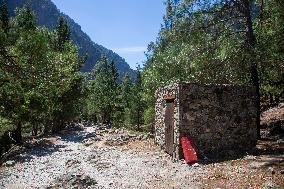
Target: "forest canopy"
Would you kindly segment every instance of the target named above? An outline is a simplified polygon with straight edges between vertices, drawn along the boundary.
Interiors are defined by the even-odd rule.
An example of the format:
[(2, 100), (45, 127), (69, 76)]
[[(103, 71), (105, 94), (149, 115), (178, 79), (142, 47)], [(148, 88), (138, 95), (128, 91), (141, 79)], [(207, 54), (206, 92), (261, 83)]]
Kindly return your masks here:
[[(284, 94), (284, 2), (280, 0), (219, 0), (215, 1), (207, 0), (167, 0), (164, 21), (156, 41), (149, 44), (147, 54), (146, 52), (147, 60), (143, 72), (145, 94), (148, 104), (154, 103), (154, 91), (159, 87), (175, 82), (190, 82), (220, 84), (232, 84), (251, 85), (256, 88), (258, 99), (258, 117), (260, 117), (261, 108), (277, 104)], [(149, 104), (148, 109), (154, 108)]]

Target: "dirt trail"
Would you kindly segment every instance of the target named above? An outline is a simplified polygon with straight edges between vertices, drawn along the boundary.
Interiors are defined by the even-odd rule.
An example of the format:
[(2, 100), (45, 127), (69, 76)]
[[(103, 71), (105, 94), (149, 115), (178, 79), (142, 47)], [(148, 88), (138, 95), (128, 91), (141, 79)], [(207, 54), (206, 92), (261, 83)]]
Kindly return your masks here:
[(0, 172), (0, 188), (97, 188), (195, 188), (191, 182), (187, 173), (191, 170), (187, 165), (180, 163), (173, 163), (167, 155), (162, 152), (149, 141), (134, 141), (122, 146), (118, 145), (108, 145), (108, 138), (114, 137), (107, 134), (96, 135), (96, 127), (87, 127), (82, 131), (71, 132), (61, 136), (52, 137), (43, 139), (41, 144), (15, 158), (15, 163), (12, 167), (3, 168)]
[(156, 147), (151, 139), (146, 139), (142, 136), (135, 135), (122, 130), (114, 130), (102, 129), (95, 126), (87, 127), (80, 131), (68, 131), (61, 135), (42, 139), (38, 141), (28, 150), (6, 163), (6, 167), (0, 168), (0, 188), (13, 188), (17, 189), (26, 188), (117, 188), (122, 189), (129, 188), (134, 189), (138, 188), (145, 189), (159, 188), (163, 189), (172, 188), (178, 189), (201, 188), (261, 188), (273, 186), (278, 186), (284, 183), (284, 155), (261, 155), (255, 156), (249, 155), (241, 159), (201, 165), (189, 166), (182, 162), (184, 161), (172, 162), (169, 156)]

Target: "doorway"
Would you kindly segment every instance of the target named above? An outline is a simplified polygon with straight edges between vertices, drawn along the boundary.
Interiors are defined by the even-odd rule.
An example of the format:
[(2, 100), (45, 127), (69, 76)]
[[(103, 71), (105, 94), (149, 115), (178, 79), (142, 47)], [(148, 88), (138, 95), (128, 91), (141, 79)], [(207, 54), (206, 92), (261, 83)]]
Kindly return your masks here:
[(174, 100), (167, 100), (166, 103), (165, 120), (165, 150), (168, 154), (172, 155), (174, 151), (174, 108), (175, 108), (174, 104)]

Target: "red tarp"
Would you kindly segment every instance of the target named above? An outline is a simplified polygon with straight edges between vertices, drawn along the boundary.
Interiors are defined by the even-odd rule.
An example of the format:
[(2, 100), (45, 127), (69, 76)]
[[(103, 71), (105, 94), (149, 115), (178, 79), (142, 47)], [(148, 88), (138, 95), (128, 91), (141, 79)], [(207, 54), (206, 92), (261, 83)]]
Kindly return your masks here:
[(196, 163), (198, 159), (197, 160), (197, 156), (193, 141), (190, 137), (184, 136), (185, 137), (181, 137), (181, 143), (184, 155), (184, 156), (186, 163), (191, 164)]

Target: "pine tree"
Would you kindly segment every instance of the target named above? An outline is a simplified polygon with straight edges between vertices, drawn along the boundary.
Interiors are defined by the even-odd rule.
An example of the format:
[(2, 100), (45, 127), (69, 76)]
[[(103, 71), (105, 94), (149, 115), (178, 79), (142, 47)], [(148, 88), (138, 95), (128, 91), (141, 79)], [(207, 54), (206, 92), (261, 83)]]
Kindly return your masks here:
[(121, 117), (122, 121), (121, 121), (125, 126), (129, 126), (131, 125), (130, 116), (131, 101), (132, 101), (134, 95), (132, 89), (133, 89), (131, 80), (129, 75), (127, 74), (126, 74), (120, 86), (121, 92), (121, 103), (122, 113)]
[(64, 18), (64, 17), (61, 16), (58, 21), (58, 24), (56, 28), (57, 40), (57, 50), (62, 51), (64, 48), (65, 43), (69, 41), (70, 39), (70, 29), (68, 25), (68, 24)]
[(3, 2), (2, 3), (0, 9), (0, 13), (1, 27), (7, 35), (9, 28), (9, 17), (7, 4), (6, 0)]
[(173, 28), (175, 13), (175, 2), (174, 4), (173, 0), (167, 0), (166, 5), (166, 13), (163, 19), (164, 19), (164, 25), (166, 29), (171, 29)]
[[(60, 129), (62, 128), (51, 127), (57, 124), (62, 125), (80, 117), (79, 113), (82, 109), (82, 97), (84, 94), (83, 76), (79, 73), (79, 68), (84, 60), (79, 58), (78, 48), (71, 42), (65, 43), (62, 51), (59, 51), (54, 48), (50, 48), (57, 39), (53, 33), (42, 27), (36, 27), (34, 15), (30, 8), (26, 6), (17, 10), (17, 14), (12, 20), (10, 27), (12, 32), (8, 32), (5, 36), (4, 29), (0, 29), (1, 34), (0, 59), (1, 63), (0, 68), (0, 138), (3, 133), (11, 132), (13, 140), (18, 143), (22, 143), (22, 125), (32, 131), (32, 135), (37, 135), (44, 127), (44, 132), (48, 133), (52, 129)], [(4, 16), (1, 16), (1, 27), (3, 27), (2, 22)], [(3, 149), (2, 142), (0, 146), (0, 151)]]
[(110, 80), (110, 87), (112, 90), (112, 96), (113, 102), (113, 106), (115, 106), (115, 98), (116, 100), (118, 93), (117, 95), (118, 83), (118, 79), (119, 75), (116, 67), (114, 61), (111, 61), (109, 66), (110, 76), (109, 74)]
[(137, 128), (136, 128), (138, 131), (141, 130), (141, 126), (143, 123), (143, 116), (145, 104), (142, 98), (142, 77), (140, 69), (138, 67), (137, 71), (137, 75), (135, 83), (132, 90), (133, 94), (130, 107), (130, 116), (131, 122), (132, 124), (137, 126)]
[(101, 122), (109, 124), (113, 121), (113, 117), (117, 103), (118, 89), (117, 83), (117, 79), (118, 75), (114, 64), (113, 62), (109, 62), (105, 55), (103, 55), (99, 61), (97, 63), (94, 71), (95, 73), (95, 79), (92, 83), (91, 93), (92, 93), (90, 98), (95, 101), (92, 106), (94, 106), (99, 117)]
[[(17, 80), (11, 79), (14, 80), (11, 91), (16, 89), (20, 91), (17, 96), (18, 100), (13, 102), (13, 100), (8, 103), (15, 103), (16, 107), (8, 111), (9, 112), (14, 115), (12, 118), (16, 128), (13, 133), (13, 139), (18, 143), (22, 143), (22, 127), (25, 122), (29, 121), (32, 110), (31, 111), (27, 108), (33, 106), (36, 96), (37, 96), (33, 89), (36, 85), (35, 83), (36, 79), (36, 69), (31, 69), (35, 63), (37, 63), (42, 56), (38, 47), (46, 47), (43, 40), (42, 42), (35, 45), (31, 45), (33, 41), (38, 39), (39, 35), (36, 34), (36, 24), (34, 15), (30, 6), (25, 6), (22, 8), (17, 10), (17, 13), (15, 19), (15, 25), (18, 32), (17, 39), (14, 39), (16, 43), (14, 44), (14, 48), (18, 49), (16, 56), (19, 57), (17, 61), (13, 60), (13, 66), (17, 67), (21, 67), (22, 76), (21, 74)], [(30, 67), (23, 63), (28, 61)], [(9, 92), (8, 90), (4, 92)], [(7, 50), (7, 54), (9, 53)]]
[(132, 99), (131, 87), (132, 89), (132, 84), (130, 78), (131, 77), (127, 74), (126, 74), (121, 85), (121, 92), (123, 104), (124, 108), (129, 108), (131, 97)]
[(18, 9), (17, 11), (16, 22), (18, 27), (23, 30), (28, 31), (32, 31), (36, 29), (36, 23), (35, 16), (33, 12), (31, 7), (26, 5), (21, 9)]

